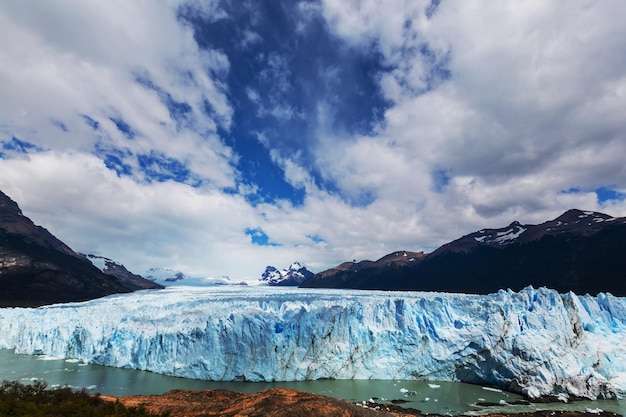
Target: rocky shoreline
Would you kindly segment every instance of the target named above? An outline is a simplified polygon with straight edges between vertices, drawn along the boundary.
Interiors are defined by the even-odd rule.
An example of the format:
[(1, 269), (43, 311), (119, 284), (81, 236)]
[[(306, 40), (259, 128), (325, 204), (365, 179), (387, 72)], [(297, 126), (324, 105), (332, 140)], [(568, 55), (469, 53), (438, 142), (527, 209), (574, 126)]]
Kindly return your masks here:
[[(415, 409), (407, 409), (394, 404), (371, 402), (365, 404), (353, 403), (343, 400), (296, 390), (273, 388), (253, 394), (248, 394), (225, 390), (207, 390), (201, 391), (179, 390), (169, 391), (161, 395), (149, 395), (114, 397), (102, 396), (103, 400), (118, 401), (127, 407), (143, 407), (148, 411), (154, 413), (168, 412), (171, 417), (291, 417), (295, 416), (306, 417), (381, 417), (392, 416), (397, 417), (420, 416), (426, 415)], [(581, 417), (586, 416), (615, 417), (620, 415), (610, 412), (598, 411), (591, 413), (564, 411), (538, 411), (530, 413), (526, 412), (509, 414), (498, 413), (488, 414), (493, 417), (513, 416), (518, 417)]]

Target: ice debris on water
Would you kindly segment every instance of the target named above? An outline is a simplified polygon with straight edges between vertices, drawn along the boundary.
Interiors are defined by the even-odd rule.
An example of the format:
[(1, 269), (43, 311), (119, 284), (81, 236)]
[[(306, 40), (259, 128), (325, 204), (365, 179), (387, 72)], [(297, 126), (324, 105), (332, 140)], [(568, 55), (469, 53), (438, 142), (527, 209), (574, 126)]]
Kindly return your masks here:
[(417, 395), (417, 391), (409, 390), (405, 388), (401, 388), (400, 391), (400, 392), (404, 394), (404, 396), (412, 396)]

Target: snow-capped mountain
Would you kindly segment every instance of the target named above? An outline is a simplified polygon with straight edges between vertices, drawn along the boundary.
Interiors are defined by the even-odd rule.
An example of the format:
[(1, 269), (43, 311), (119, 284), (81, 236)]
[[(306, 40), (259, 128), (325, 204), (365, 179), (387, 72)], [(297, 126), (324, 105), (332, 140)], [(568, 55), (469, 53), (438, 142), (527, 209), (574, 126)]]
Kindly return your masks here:
[(573, 236), (577, 235), (588, 237), (600, 232), (609, 226), (626, 224), (626, 218), (615, 218), (602, 213), (572, 209), (553, 220), (536, 225), (522, 225), (516, 221), (512, 222), (509, 226), (497, 229), (484, 229), (465, 236), (438, 249), (434, 254), (439, 254), (451, 251), (464, 252), (473, 247), (481, 246), (500, 247), (517, 243), (526, 243), (536, 241), (547, 236), (557, 237), (562, 236)]
[(228, 277), (224, 276), (219, 278), (207, 277), (195, 277), (189, 276), (179, 271), (169, 268), (150, 268), (145, 272), (144, 276), (148, 279), (166, 287), (173, 286), (204, 286), (227, 285), (247, 285), (246, 281), (233, 281)]
[(269, 285), (278, 286), (298, 286), (307, 279), (313, 276), (314, 274), (298, 262), (294, 262), (287, 268), (280, 270), (272, 266), (267, 266), (260, 279), (260, 281)]
[(323, 291), (287, 288), (218, 286), (209, 288), (172, 287), (158, 291), (117, 295), (87, 302), (51, 306), (35, 309), (0, 309), (0, 348), (15, 349), (17, 353), (38, 354), (77, 359), (84, 362), (146, 370), (176, 376), (212, 380), (277, 381), (315, 379), (415, 379), (461, 381), (514, 391), (536, 398), (540, 396), (609, 397), (626, 393), (626, 299), (605, 294), (578, 296), (572, 293), (560, 294), (553, 290), (527, 288), (519, 292), (503, 291), (484, 296), (462, 294), (329, 290)]
[(307, 287), (410, 290), (476, 293), (484, 294), (508, 288), (519, 290), (529, 285), (536, 287), (545, 286), (563, 292), (573, 291), (578, 294), (606, 292), (626, 297), (626, 257), (623, 252), (626, 245), (626, 218), (615, 218), (605, 214), (590, 211), (570, 210), (555, 219), (536, 225), (514, 222), (503, 228), (479, 230), (446, 244), (429, 254), (419, 257), (415, 256), (412, 263), (375, 266), (367, 263), (358, 268), (337, 268), (319, 273), (301, 285)]
[(183, 272), (177, 271), (173, 269), (167, 268), (149, 268), (143, 275), (145, 278), (158, 283), (162, 285), (170, 285), (188, 278)]

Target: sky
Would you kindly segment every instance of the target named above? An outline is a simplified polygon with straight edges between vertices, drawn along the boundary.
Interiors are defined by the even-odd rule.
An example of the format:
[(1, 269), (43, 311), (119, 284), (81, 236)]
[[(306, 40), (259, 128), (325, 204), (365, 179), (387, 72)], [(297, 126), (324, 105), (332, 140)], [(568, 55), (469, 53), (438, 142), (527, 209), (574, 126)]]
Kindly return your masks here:
[(140, 274), (152, 267), (174, 268), (190, 275), (257, 280), (268, 264), (282, 269), (297, 260), (316, 273), (347, 260), (377, 259), (396, 250), (427, 251), (479, 229), (503, 227), (515, 220), (533, 225), (554, 218), (572, 207), (626, 217), (626, 2), (619, 0), (552, 2), (541, 1), (355, 0), (283, 1), (88, 0), (0, 1), (0, 189), (18, 203), (25, 214), (77, 251), (109, 257)]

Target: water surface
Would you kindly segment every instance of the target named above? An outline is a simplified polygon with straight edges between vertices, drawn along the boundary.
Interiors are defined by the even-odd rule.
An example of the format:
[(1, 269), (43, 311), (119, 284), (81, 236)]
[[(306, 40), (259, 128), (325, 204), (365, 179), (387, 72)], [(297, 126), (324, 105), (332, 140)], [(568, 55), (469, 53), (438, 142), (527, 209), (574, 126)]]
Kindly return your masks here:
[[(147, 394), (160, 394), (173, 389), (227, 389), (241, 392), (252, 393), (274, 387), (296, 389), (357, 402), (367, 402), (371, 399), (381, 402), (407, 401), (399, 405), (418, 409), (425, 413), (432, 413), (456, 415), (466, 413), (474, 414), (499, 411), (512, 412), (533, 411), (543, 409), (590, 410), (601, 409), (626, 415), (626, 401), (588, 401), (569, 404), (535, 404), (530, 406), (506, 405), (522, 398), (518, 395), (469, 384), (448, 382), (377, 380), (327, 380), (266, 383), (205, 381), (173, 377), (142, 371), (84, 364), (69, 360), (16, 354), (11, 350), (0, 350), (0, 380), (16, 380), (24, 383), (35, 380), (45, 380), (50, 386), (65, 385), (77, 388), (86, 388), (91, 392), (117, 396)], [(496, 407), (478, 407), (477, 402), (502, 403)]]

